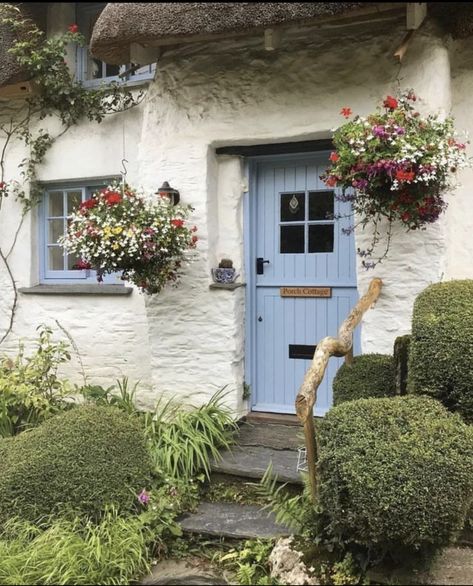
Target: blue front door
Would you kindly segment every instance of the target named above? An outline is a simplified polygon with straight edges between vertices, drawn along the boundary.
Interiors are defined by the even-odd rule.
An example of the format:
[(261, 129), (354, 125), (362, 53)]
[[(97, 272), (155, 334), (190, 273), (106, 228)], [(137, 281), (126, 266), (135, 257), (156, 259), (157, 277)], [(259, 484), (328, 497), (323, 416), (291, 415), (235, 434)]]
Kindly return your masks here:
[[(339, 327), (357, 301), (354, 237), (343, 232), (352, 224), (350, 205), (335, 198), (335, 193), (321, 181), (320, 176), (328, 166), (328, 153), (259, 161), (253, 164), (253, 176), (254, 193), (250, 193), (253, 242), (251, 253), (254, 273), (253, 286), (249, 289), (252, 324), (248, 331), (254, 340), (251, 345), (254, 354), (251, 378), (253, 410), (282, 413), (295, 413), (294, 401), (318, 341), (327, 335), (336, 336)], [(323, 415), (332, 405), (332, 379), (342, 360), (332, 358), (326, 376), (319, 389), (315, 415)]]

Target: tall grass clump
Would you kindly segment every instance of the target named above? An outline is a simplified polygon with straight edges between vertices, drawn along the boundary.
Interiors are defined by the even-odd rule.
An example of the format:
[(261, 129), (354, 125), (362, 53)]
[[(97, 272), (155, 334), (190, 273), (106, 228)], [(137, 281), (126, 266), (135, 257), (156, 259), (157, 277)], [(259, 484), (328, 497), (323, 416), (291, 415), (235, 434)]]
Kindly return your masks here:
[(140, 517), (121, 517), (115, 508), (110, 508), (98, 524), (78, 517), (71, 520), (60, 518), (49, 522), (45, 525), (33, 525), (26, 521), (15, 519), (8, 521), (0, 532), (0, 583), (6, 585), (25, 585), (42, 584), (46, 585), (127, 584), (133, 579), (148, 572), (150, 568), (150, 556), (149, 545), (153, 538), (152, 531), (145, 525)]
[(211, 460), (219, 457), (219, 449), (229, 448), (233, 442), (233, 436), (237, 426), (228, 408), (223, 404), (224, 394), (220, 391), (214, 395), (208, 403), (200, 407), (186, 407), (171, 400), (158, 402), (154, 414), (146, 414), (146, 427), (149, 449), (155, 469), (159, 473), (172, 478), (177, 478), (181, 480), (190, 479), (200, 472), (204, 472), (207, 478), (210, 474)]

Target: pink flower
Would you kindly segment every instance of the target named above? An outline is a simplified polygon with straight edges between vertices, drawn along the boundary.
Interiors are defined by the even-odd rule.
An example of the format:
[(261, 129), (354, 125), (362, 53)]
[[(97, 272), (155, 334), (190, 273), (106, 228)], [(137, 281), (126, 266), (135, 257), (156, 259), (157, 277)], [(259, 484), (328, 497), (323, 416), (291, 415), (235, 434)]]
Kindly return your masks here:
[[(143, 488), (141, 492), (137, 497), (140, 503), (146, 505), (149, 503), (150, 499), (150, 494)], [(145, 284), (141, 286), (145, 286), (147, 284)]]

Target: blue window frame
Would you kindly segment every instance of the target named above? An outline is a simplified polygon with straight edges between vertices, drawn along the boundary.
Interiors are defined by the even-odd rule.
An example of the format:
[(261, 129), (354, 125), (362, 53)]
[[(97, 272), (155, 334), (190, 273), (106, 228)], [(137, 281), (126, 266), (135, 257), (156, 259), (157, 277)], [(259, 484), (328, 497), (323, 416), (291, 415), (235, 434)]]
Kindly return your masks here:
[[(90, 270), (79, 270), (73, 268), (79, 258), (72, 254), (68, 254), (58, 242), (59, 237), (66, 233), (68, 216), (84, 201), (90, 198), (94, 191), (109, 184), (112, 178), (82, 182), (57, 183), (44, 186), (43, 197), (39, 207), (39, 252), (40, 282), (44, 284), (65, 283), (97, 283), (96, 271)], [(120, 284), (116, 275), (109, 275), (103, 278), (105, 283), (114, 284)]]
[(81, 81), (85, 87), (95, 87), (101, 85), (105, 82), (121, 82), (130, 85), (142, 83), (153, 78), (157, 64), (152, 64), (143, 66), (131, 63), (120, 65), (111, 65), (95, 58), (91, 55), (88, 47), (94, 26), (98, 17), (106, 5), (106, 3), (76, 3), (76, 18), (79, 30), (85, 36), (87, 44), (85, 47), (78, 47), (76, 57), (76, 71), (77, 79)]

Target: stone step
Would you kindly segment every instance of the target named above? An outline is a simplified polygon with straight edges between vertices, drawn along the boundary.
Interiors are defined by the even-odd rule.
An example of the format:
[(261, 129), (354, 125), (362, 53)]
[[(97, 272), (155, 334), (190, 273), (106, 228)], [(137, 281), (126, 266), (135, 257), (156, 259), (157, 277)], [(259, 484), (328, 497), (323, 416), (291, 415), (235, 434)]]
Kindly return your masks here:
[(221, 458), (217, 461), (212, 461), (212, 471), (218, 473), (236, 476), (258, 480), (262, 478), (270, 463), (272, 464), (273, 476), (277, 476), (279, 482), (295, 484), (303, 484), (301, 475), (297, 470), (298, 452), (291, 450), (278, 450), (262, 446), (243, 445), (245, 446), (236, 446), (231, 449), (221, 453)]
[(237, 539), (266, 539), (289, 535), (293, 533), (286, 527), (275, 522), (274, 515), (262, 510), (258, 506), (229, 503), (212, 503), (202, 502), (196, 512), (182, 515), (179, 521), (184, 532)]
[(303, 429), (301, 426), (274, 424), (263, 424), (245, 423), (240, 428), (237, 443), (242, 446), (260, 446), (272, 448), (278, 450), (295, 450), (304, 445)]

